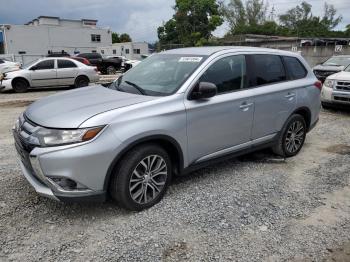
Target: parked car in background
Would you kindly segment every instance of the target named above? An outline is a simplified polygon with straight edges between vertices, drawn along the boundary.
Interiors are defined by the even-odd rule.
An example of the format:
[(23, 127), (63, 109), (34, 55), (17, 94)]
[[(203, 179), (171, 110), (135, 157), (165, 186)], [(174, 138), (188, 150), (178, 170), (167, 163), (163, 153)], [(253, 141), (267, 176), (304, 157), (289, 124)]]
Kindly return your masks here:
[(350, 65), (344, 69), (344, 71), (328, 76), (325, 81), (322, 88), (321, 97), (322, 105), (324, 108), (337, 107), (346, 107), (350, 108)]
[(39, 100), (30, 105), (17, 121), (13, 132), (23, 174), (39, 194), (60, 201), (97, 200), (104, 201), (108, 194), (126, 209), (139, 210), (151, 207), (162, 199), (173, 175), (185, 174), (209, 163), (255, 150), (272, 147), (275, 153), (284, 157), (294, 157), (302, 148), (307, 134), (316, 124), (319, 118), (321, 85), (304, 59), (299, 55), (291, 52), (269, 49), (241, 47), (204, 47), (171, 50), (153, 55), (126, 73), (107, 88), (98, 86), (69, 91)]
[(322, 82), (324, 82), (327, 77), (331, 75), (341, 71), (345, 68), (350, 64), (350, 55), (340, 55), (338, 56), (333, 56), (324, 62), (318, 65), (313, 68), (314, 73), (318, 79)]
[(122, 64), (122, 59), (118, 58), (103, 58), (101, 54), (97, 53), (82, 53), (77, 55), (77, 57), (79, 57), (86, 58), (92, 65), (97, 67), (99, 71), (103, 74), (116, 74), (119, 69), (120, 71)]
[(87, 66), (79, 62), (69, 58), (65, 58), (46, 58), (40, 59), (20, 70), (7, 73), (4, 74), (4, 78), (1, 84), (4, 88), (11, 88), (16, 92), (26, 92), (29, 88), (42, 87), (72, 86), (77, 87), (81, 87), (89, 85), (90, 82), (95, 82), (99, 80), (99, 76), (95, 67)]
[(69, 54), (65, 52), (51, 52), (45, 57), (70, 57), (70, 54)]
[(140, 63), (142, 61), (136, 60), (126, 60), (124, 63), (123, 71), (126, 72)]
[(21, 68), (21, 64), (17, 62), (13, 62), (2, 58), (0, 58), (0, 74), (12, 71), (19, 70)]
[(93, 66), (92, 65), (89, 61), (88, 59), (81, 57), (74, 57), (76, 56), (70, 58), (73, 59), (82, 63), (89, 66)]

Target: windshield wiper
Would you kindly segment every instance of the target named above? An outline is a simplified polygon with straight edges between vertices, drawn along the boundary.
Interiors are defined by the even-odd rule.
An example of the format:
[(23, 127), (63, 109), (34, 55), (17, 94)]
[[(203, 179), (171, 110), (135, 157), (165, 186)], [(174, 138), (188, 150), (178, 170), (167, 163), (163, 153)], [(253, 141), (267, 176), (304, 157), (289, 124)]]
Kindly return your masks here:
[(145, 90), (141, 88), (141, 87), (134, 83), (126, 80), (127, 81), (123, 81), (126, 83), (131, 86), (132, 86), (139, 91), (142, 95), (146, 95)]

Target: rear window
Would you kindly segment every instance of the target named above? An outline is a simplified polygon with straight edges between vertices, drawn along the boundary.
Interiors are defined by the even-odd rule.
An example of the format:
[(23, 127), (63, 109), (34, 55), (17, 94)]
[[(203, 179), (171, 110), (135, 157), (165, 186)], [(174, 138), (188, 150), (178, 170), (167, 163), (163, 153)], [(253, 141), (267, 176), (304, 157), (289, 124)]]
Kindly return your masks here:
[(248, 55), (250, 61), (253, 65), (254, 69), (254, 73), (252, 77), (249, 82), (251, 87), (253, 86), (257, 86), (275, 83), (287, 80), (286, 73), (280, 56), (274, 55), (256, 54), (258, 55)]
[(286, 68), (287, 72), (288, 70), (289, 77), (291, 80), (295, 80), (304, 78), (307, 74), (307, 72), (305, 68), (299, 60), (300, 59), (298, 59), (294, 57), (290, 57), (284, 56), (286, 57), (283, 57)]
[(57, 62), (58, 62), (58, 68), (73, 68), (77, 67), (75, 63), (73, 62), (72, 61), (59, 59)]

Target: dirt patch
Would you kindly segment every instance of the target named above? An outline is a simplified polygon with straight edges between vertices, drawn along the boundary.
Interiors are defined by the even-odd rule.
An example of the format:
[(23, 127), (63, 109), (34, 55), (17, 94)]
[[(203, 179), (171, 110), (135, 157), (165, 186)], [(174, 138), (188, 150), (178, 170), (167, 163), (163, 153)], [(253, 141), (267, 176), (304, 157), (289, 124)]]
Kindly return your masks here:
[(5, 108), (5, 107), (8, 108), (20, 107), (24, 107), (28, 106), (36, 100), (14, 100), (12, 101), (0, 102), (0, 107)]
[(336, 249), (328, 248), (327, 247), (327, 251), (331, 254), (329, 256), (324, 259), (324, 261), (328, 261), (346, 262), (350, 261), (350, 242), (341, 247)]
[(329, 147), (326, 148), (325, 151), (330, 153), (334, 153), (342, 155), (350, 155), (350, 146), (342, 144), (336, 144), (338, 145), (333, 145)]
[(186, 242), (180, 241), (182, 242), (176, 242), (172, 245), (165, 249), (163, 253), (163, 259), (166, 261), (173, 261), (174, 259), (177, 260), (183, 260), (187, 258), (188, 248), (188, 246)]

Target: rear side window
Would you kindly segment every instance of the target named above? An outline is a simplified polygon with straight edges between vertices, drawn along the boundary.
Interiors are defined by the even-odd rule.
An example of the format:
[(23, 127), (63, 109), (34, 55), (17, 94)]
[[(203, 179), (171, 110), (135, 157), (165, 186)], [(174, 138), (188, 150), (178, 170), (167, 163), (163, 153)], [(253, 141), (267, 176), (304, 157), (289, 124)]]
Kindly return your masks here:
[(237, 90), (244, 88), (244, 85), (246, 77), (246, 70), (245, 55), (237, 55), (223, 58), (217, 61), (207, 69), (207, 70), (201, 77), (199, 81), (202, 82), (208, 82), (213, 83), (217, 86), (218, 94), (223, 93), (229, 92)]
[(46, 60), (41, 62), (40, 62), (35, 66), (36, 68), (36, 70), (54, 69), (54, 60)]
[(294, 57), (289, 57), (285, 56), (283, 57), (286, 68), (287, 71), (291, 80), (295, 80), (304, 78), (307, 74), (307, 72), (305, 68), (299, 60), (300, 59), (298, 59)]
[(58, 68), (73, 68), (77, 67), (75, 63), (71, 61), (67, 60), (63, 60), (59, 59), (58, 62)]
[(276, 55), (270, 55), (258, 54), (256, 55), (249, 55), (249, 61), (253, 64), (254, 72), (251, 77), (250, 81), (250, 86), (257, 86), (275, 83), (287, 80), (285, 69), (280, 56)]

